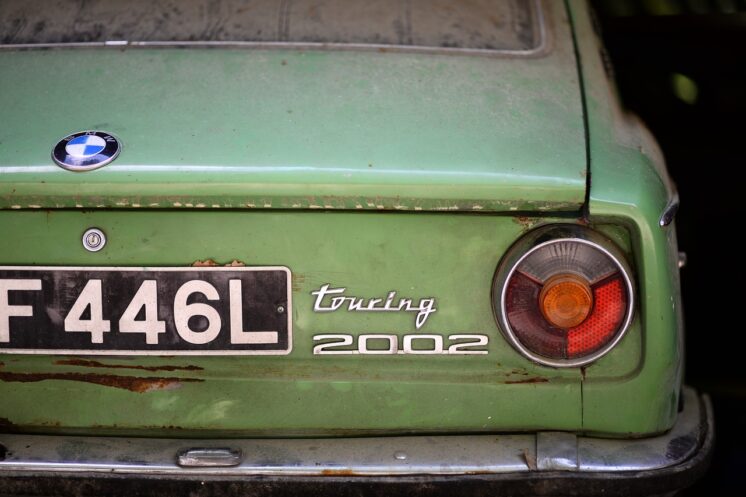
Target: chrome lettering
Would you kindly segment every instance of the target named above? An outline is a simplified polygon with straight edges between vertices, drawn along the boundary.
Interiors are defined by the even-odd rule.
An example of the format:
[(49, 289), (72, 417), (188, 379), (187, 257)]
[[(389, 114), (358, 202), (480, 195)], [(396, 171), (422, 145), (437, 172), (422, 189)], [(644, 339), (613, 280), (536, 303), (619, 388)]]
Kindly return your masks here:
[(320, 289), (310, 293), (316, 297), (313, 306), (314, 312), (333, 312), (339, 310), (346, 304), (346, 310), (352, 312), (416, 312), (415, 325), (419, 330), (426, 322), (430, 315), (437, 311), (435, 304), (435, 298), (423, 298), (415, 305), (413, 299), (401, 298), (395, 302), (397, 291), (389, 291), (384, 303), (384, 298), (372, 298), (368, 299), (344, 295), (347, 287), (331, 288), (329, 284), (325, 284)]

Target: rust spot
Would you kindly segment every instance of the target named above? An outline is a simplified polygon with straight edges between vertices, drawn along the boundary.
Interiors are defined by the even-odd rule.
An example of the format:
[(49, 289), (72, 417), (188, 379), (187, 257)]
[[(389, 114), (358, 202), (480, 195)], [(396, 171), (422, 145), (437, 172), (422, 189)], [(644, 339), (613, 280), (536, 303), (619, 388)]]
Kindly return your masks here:
[[(207, 259), (203, 260), (199, 260), (192, 263), (192, 267), (212, 267), (221, 266), (221, 264), (212, 259)], [(246, 264), (243, 262), (235, 259), (228, 263), (222, 264), (222, 266), (227, 267), (244, 267)]]
[(246, 264), (242, 262), (235, 259), (229, 263), (223, 265), (226, 267), (244, 267)]
[(513, 218), (514, 222), (521, 225), (524, 229), (528, 229), (532, 227), (535, 221), (531, 218), (526, 216), (517, 216)]
[(538, 377), (531, 377), (533, 378), (529, 378), (517, 380), (510, 380), (503, 382), (506, 384), (521, 384), (542, 383), (550, 381), (546, 378)]
[(203, 261), (199, 261), (201, 260), (195, 261), (192, 265), (192, 267), (210, 267), (219, 266), (219, 264), (213, 260), (211, 259), (206, 259)]
[(530, 453), (528, 449), (523, 449), (522, 454), (523, 452), (523, 457), (530, 471), (531, 470), (536, 470), (537, 468), (537, 464), (536, 457)]
[(11, 382), (38, 382), (48, 380), (77, 381), (124, 389), (138, 393), (179, 388), (182, 383), (193, 382), (201, 382), (205, 380), (190, 378), (134, 377), (87, 373), (22, 373), (0, 372), (0, 381)]
[(321, 474), (325, 476), (355, 476), (355, 474), (352, 470), (348, 469), (326, 469), (322, 470)]
[(191, 365), (187, 366), (173, 366), (169, 365), (159, 366), (145, 366), (131, 365), (105, 364), (97, 361), (80, 359), (67, 359), (65, 360), (58, 360), (54, 362), (54, 364), (61, 365), (67, 365), (85, 367), (107, 368), (116, 369), (134, 369), (152, 372), (161, 371), (200, 371), (205, 368)]

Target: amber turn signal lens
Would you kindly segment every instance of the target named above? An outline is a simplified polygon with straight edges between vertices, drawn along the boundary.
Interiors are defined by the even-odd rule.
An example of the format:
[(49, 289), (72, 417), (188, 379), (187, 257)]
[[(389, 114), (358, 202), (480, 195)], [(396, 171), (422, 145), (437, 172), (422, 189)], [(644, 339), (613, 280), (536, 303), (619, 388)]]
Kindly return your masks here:
[(580, 325), (587, 318), (591, 311), (593, 303), (593, 294), (589, 283), (583, 278), (574, 274), (565, 273), (553, 276), (545, 283), (539, 295), (539, 307), (545, 319), (553, 326), (565, 329)]

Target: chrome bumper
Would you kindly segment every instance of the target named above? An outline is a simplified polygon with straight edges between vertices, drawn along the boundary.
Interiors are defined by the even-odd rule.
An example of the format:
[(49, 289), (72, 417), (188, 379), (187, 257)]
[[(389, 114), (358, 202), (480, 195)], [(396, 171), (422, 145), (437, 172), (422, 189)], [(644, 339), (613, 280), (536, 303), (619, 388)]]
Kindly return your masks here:
[(61, 479), (83, 479), (89, 482), (115, 477), (146, 482), (150, 479), (186, 482), (198, 480), (200, 484), (231, 481), (249, 485), (256, 482), (292, 485), (294, 481), (324, 484), (339, 480), (347, 482), (425, 482), (479, 480), (496, 484), (502, 481), (600, 480), (619, 477), (641, 478), (647, 475), (680, 474), (690, 461), (704, 461), (697, 467), (706, 466), (713, 439), (713, 419), (707, 397), (700, 398), (691, 388), (683, 391), (683, 408), (674, 427), (664, 435), (642, 439), (603, 439), (558, 432), (496, 435), (305, 439), (202, 440), (53, 436), (0, 434), (0, 494), (24, 491), (16, 483)]

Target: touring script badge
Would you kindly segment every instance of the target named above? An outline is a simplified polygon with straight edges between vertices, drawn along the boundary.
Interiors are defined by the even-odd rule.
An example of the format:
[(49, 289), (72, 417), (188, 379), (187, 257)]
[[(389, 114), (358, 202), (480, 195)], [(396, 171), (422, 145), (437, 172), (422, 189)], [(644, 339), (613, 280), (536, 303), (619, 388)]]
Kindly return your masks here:
[(330, 288), (330, 284), (325, 284), (318, 290), (310, 293), (316, 297), (313, 308), (314, 312), (332, 312), (342, 309), (353, 312), (416, 312), (415, 326), (418, 330), (424, 325), (430, 315), (436, 311), (434, 298), (422, 298), (415, 304), (413, 299), (403, 298), (397, 298), (397, 291), (390, 291), (385, 298), (372, 298), (368, 299), (345, 295), (346, 288)]

